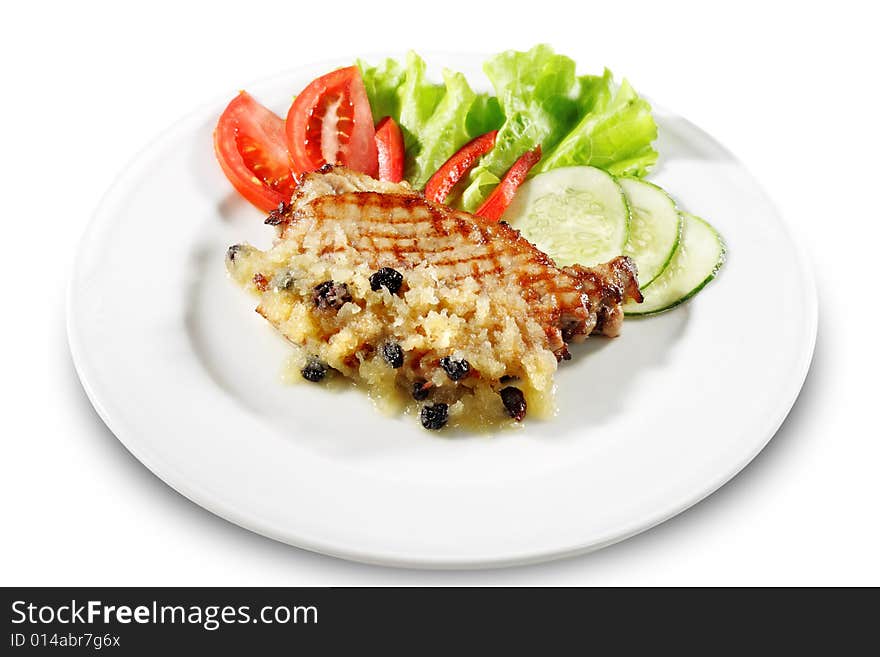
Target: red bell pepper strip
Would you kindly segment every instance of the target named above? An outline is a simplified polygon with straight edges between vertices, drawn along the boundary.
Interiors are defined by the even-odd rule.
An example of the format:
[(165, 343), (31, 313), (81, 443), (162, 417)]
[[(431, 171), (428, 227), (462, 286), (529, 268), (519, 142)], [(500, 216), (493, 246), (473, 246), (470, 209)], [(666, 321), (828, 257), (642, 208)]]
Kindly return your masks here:
[(518, 187), (525, 180), (530, 169), (540, 161), (542, 155), (540, 145), (533, 150), (525, 153), (517, 159), (504, 176), (499, 184), (474, 214), (495, 221), (500, 219), (511, 202)]
[(384, 117), (376, 127), (375, 138), (378, 155), (378, 174), (381, 181), (400, 182), (403, 178), (405, 153), (403, 136), (399, 127), (391, 117)]
[(477, 137), (463, 146), (442, 165), (429, 180), (425, 188), (425, 195), (428, 200), (438, 203), (442, 203), (454, 187), (473, 166), (478, 159), (490, 151), (494, 146), (498, 130), (493, 131)]

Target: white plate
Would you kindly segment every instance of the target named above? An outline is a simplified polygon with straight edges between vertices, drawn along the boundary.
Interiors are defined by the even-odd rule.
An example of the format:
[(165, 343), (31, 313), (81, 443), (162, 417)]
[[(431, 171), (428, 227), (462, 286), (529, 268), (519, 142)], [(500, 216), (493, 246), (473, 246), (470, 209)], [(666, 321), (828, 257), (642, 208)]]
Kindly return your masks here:
[[(272, 238), (259, 213), (236, 195), (215, 162), (210, 134), (226, 98), (180, 121), (136, 158), (105, 197), (81, 244), (70, 289), (68, 322), (71, 348), (81, 380), (99, 414), (128, 449), (160, 478), (203, 507), (250, 530), (300, 547), (359, 561), (417, 567), (479, 567), (526, 563), (585, 552), (621, 540), (673, 516), (717, 489), (748, 463), (772, 437), (797, 397), (812, 355), (817, 321), (816, 295), (809, 268), (766, 194), (731, 155), (706, 133), (676, 115), (659, 110), (661, 164), (650, 178), (668, 190), (686, 210), (708, 218), (728, 240), (729, 259), (719, 278), (690, 303), (657, 318), (627, 321), (620, 339), (590, 339), (558, 373), (560, 413), (553, 421), (526, 421), (522, 429), (493, 436), (448, 437), (423, 431), (414, 419), (381, 417), (363, 394), (281, 384), (280, 371), (288, 347), (253, 310), (255, 302), (227, 279), (223, 263), (226, 246), (246, 240), (265, 247)], [(252, 86), (250, 92), (281, 114), (293, 93), (331, 66), (322, 63)], [(478, 81), (481, 77), (475, 58), (446, 57), (428, 62), (451, 65)]]

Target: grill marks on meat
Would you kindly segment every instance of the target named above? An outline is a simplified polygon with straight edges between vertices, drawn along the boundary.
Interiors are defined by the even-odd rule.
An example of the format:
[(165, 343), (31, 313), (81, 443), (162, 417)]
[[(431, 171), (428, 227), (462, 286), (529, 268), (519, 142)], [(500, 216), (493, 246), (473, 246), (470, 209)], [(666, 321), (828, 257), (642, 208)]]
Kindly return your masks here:
[(346, 168), (327, 164), (317, 171), (306, 174), (302, 177), (293, 195), (290, 203), (282, 210), (282, 214), (303, 207), (316, 198), (323, 196), (331, 196), (351, 192), (365, 191), (413, 196), (419, 196), (418, 192), (411, 189), (407, 183), (395, 183), (380, 181), (362, 173), (356, 172)]
[(278, 225), (282, 239), (297, 241), (302, 250), (325, 256), (353, 247), (371, 268), (391, 267), (405, 274), (406, 270), (426, 262), (437, 269), (440, 282), (449, 285), (470, 276), (483, 285), (498, 285), (528, 301), (531, 315), (544, 329), (551, 349), (561, 360), (568, 354), (564, 343), (581, 341), (592, 332), (614, 337), (619, 334), (623, 317), (621, 305), (625, 299), (643, 300), (638, 288), (635, 263), (624, 255), (604, 264), (589, 268), (578, 265), (561, 268), (509, 225), (487, 220), (431, 202), (404, 184), (382, 182), (341, 167), (327, 167), (305, 176), (284, 213), (273, 213), (273, 224)]

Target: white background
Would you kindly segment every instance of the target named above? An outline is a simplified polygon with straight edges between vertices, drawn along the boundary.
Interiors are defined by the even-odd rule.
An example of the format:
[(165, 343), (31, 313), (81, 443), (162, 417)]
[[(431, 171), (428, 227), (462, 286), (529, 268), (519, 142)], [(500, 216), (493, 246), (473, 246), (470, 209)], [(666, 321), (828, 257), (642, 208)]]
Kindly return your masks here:
[[(3, 313), (0, 370), (2, 402), (2, 552), (0, 585), (274, 585), (447, 584), (590, 585), (641, 584), (880, 584), (880, 432), (877, 428), (878, 393), (877, 246), (880, 239), (880, 205), (877, 201), (880, 161), (877, 20), (867, 14), (869, 3), (755, 3), (587, 2), (299, 3), (283, 2), (143, 3), (19, 3), (5, 9), (0, 32), (2, 147)], [(64, 291), (78, 239), (105, 189), (131, 157), (165, 127), (203, 102), (235, 91), (252, 81), (313, 60), (392, 49), (492, 51), (526, 47), (545, 41), (577, 60), (585, 73), (607, 65), (660, 103), (694, 121), (733, 150), (765, 186), (810, 252), (819, 286), (820, 326), (815, 358), (800, 399), (775, 439), (745, 471), (709, 499), (656, 529), (592, 555), (524, 568), (469, 572), (402, 571), (349, 563), (277, 544), (210, 515), (165, 486), (126, 452), (92, 410), (72, 369), (64, 327)], [(743, 331), (773, 330), (743, 307)], [(773, 279), (754, 294), (774, 295)]]

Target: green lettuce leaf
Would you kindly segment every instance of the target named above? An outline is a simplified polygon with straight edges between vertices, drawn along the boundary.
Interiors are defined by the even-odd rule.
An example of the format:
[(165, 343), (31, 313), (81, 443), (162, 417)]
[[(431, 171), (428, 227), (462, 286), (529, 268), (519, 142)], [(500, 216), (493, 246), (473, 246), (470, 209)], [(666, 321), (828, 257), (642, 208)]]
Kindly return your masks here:
[[(494, 88), (505, 118), (492, 151), (481, 160), (480, 168), (500, 178), (520, 155), (541, 143), (545, 149), (559, 141), (578, 118), (578, 93), (580, 89), (573, 60), (554, 53), (550, 46), (540, 45), (527, 52), (506, 51), (485, 62), (484, 70)], [(481, 171), (473, 174), (474, 179), (480, 177)]]
[(458, 190), (453, 190), (453, 194), (450, 195), (448, 202), (457, 207), (474, 210), (479, 207), (488, 196), (494, 188), (500, 182), (500, 178), (487, 169), (478, 166), (472, 172), (466, 180), (466, 186), (458, 194)]
[(400, 107), (399, 89), (403, 82), (405, 74), (405, 68), (398, 62), (390, 58), (378, 66), (371, 67), (362, 59), (357, 61), (370, 103), (374, 121), (378, 122), (382, 117), (389, 116), (399, 119)]
[(615, 174), (644, 175), (658, 157), (651, 145), (657, 134), (649, 103), (638, 96), (626, 81), (616, 90), (611, 72), (606, 70), (602, 76), (576, 76), (574, 61), (553, 51), (549, 46), (539, 45), (527, 52), (507, 51), (487, 60), (484, 69), (495, 90), (505, 117), (493, 150), (483, 158), (470, 174), (458, 201), (460, 207), (472, 212), (483, 202), (500, 179), (520, 155), (541, 145), (544, 155), (532, 174), (563, 166), (594, 165)]
[(468, 141), (467, 121), (468, 113), (476, 98), (476, 94), (472, 91), (463, 74), (444, 70), (443, 74), (445, 90), (440, 101), (418, 134), (418, 145), (413, 158), (408, 159), (404, 175), (415, 188), (422, 188), (434, 172), (462, 145)]
[(466, 122), (466, 129), (469, 140), (501, 127), (504, 121), (504, 115), (497, 97), (484, 93), (479, 93), (468, 111)]
[(427, 79), (425, 62), (413, 51), (407, 55), (405, 68), (391, 59), (376, 67), (370, 67), (360, 60), (359, 63), (375, 121), (389, 115), (401, 126), (406, 150), (405, 177), (416, 188), (421, 189), (437, 169), (462, 146), (476, 136), (497, 128), (502, 124), (504, 117), (497, 99), (487, 94), (474, 93), (463, 74), (447, 70), (443, 71), (443, 84), (432, 83)]
[(602, 92), (604, 97), (579, 122), (569, 134), (550, 151), (546, 153), (533, 172), (537, 173), (560, 167), (587, 164), (604, 169), (615, 175), (627, 175), (644, 176), (659, 156), (650, 144), (657, 138), (657, 128), (648, 102), (638, 96), (626, 79), (616, 91), (612, 91), (610, 73), (606, 72), (610, 89)]
[(478, 135), (499, 129), (495, 147), (477, 165), (449, 199), (466, 210), (476, 210), (520, 155), (541, 145), (543, 157), (532, 174), (563, 166), (594, 165), (612, 173), (643, 176), (658, 157), (651, 144), (658, 134), (648, 102), (638, 96), (626, 79), (617, 87), (608, 69), (601, 76), (577, 75), (573, 59), (555, 53), (548, 45), (539, 45), (526, 52), (508, 51), (492, 57), (483, 66), (496, 94), (475, 93), (462, 74), (444, 69), (442, 85), (427, 79), (425, 62), (414, 52), (408, 53), (404, 63), (389, 59), (375, 67), (358, 60), (375, 121), (390, 115), (402, 128), (406, 150), (405, 176), (415, 188), (422, 189), (432, 174), (463, 145)]
[[(426, 65), (423, 59), (414, 52), (410, 51), (406, 58), (406, 68), (403, 82), (398, 90), (399, 112), (396, 119), (402, 130), (407, 151), (419, 148), (424, 141), (425, 128), (442, 99), (445, 89), (440, 85), (429, 82), (426, 76)], [(381, 115), (373, 119), (382, 119)]]

